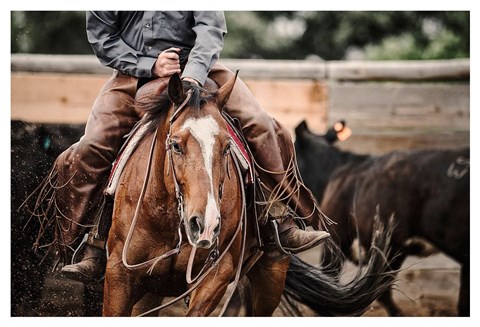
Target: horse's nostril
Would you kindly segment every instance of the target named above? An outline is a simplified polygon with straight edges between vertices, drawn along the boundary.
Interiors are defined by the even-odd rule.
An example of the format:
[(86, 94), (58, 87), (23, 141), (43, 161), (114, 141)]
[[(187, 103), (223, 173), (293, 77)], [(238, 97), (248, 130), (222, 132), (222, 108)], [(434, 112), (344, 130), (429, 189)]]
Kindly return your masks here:
[(197, 234), (197, 233), (200, 234), (203, 232), (204, 228), (201, 218), (197, 216), (190, 217), (189, 224), (191, 232)]
[(220, 219), (218, 224), (213, 231), (214, 235), (214, 237), (218, 236), (220, 232), (220, 226), (221, 228)]

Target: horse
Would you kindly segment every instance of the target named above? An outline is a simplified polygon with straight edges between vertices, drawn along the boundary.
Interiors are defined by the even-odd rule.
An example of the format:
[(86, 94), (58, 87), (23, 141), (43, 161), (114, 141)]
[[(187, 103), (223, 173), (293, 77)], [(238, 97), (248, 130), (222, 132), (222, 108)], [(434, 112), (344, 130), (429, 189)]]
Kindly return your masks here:
[[(235, 83), (236, 76), (219, 88), (208, 82), (204, 88), (185, 88), (176, 73), (169, 79), (167, 92), (159, 93), (159, 80), (150, 81), (137, 91), (137, 99), (150, 99), (136, 102), (145, 112), (140, 124), (147, 130), (121, 172), (113, 200), (112, 219), (107, 242), (108, 256), (104, 284), (103, 316), (131, 316), (133, 306), (147, 294), (154, 294), (160, 298), (175, 297), (171, 301), (142, 314), (147, 315), (161, 309), (182, 298), (188, 300), (187, 316), (209, 316), (217, 307), (223, 298), (227, 298), (219, 315), (224, 313), (233, 292), (227, 293), (228, 284), (237, 285), (241, 277), (246, 276), (252, 289), (252, 316), (271, 316), (280, 302), (289, 271), (296, 271), (290, 278), (289, 292), (302, 302), (298, 280), (310, 272), (315, 282), (309, 288), (327, 287), (342, 299), (350, 297), (349, 305), (340, 310), (337, 303), (327, 311), (330, 316), (340, 313), (360, 314), (364, 312), (385, 287), (391, 283), (388, 274), (388, 263), (383, 260), (388, 247), (388, 232), (378, 235), (373, 253), (366, 273), (359, 272), (348, 288), (343, 288), (299, 259), (287, 253), (283, 253), (258, 238), (259, 229), (264, 236), (271, 227), (255, 225), (256, 217), (251, 218), (254, 206), (246, 206), (245, 174), (233, 155), (232, 137), (222, 112)], [(318, 300), (332, 303), (333, 294), (325, 294)], [(358, 296), (359, 289), (366, 294)]]
[[(105, 277), (103, 315), (130, 316), (134, 304), (149, 291), (164, 296), (177, 296), (183, 293), (190, 294), (188, 316), (207, 316), (215, 309), (225, 292), (229, 283), (240, 271), (232, 268), (242, 263), (242, 236), (240, 232), (242, 225), (242, 197), (239, 179), (229, 155), (231, 144), (225, 121), (221, 119), (221, 111), (234, 85), (234, 80), (221, 87), (214, 98), (199, 99), (204, 103), (201, 109), (193, 108), (178, 76), (174, 75), (168, 84), (168, 95), (174, 105), (157, 116), (156, 131), (144, 137), (125, 167), (115, 194), (112, 222), (108, 238), (109, 255)], [(280, 299), (282, 289), (271, 284), (272, 290), (270, 300), (260, 293), (256, 294), (257, 301), (263, 305), (257, 306), (256, 314), (269, 315), (276, 306), (273, 302)], [(277, 263), (280, 272), (286, 271), (285, 258)], [(269, 282), (258, 276), (257, 283)], [(162, 250), (166, 253), (154, 259)], [(144, 187), (142, 175), (146, 175)], [(185, 236), (189, 242), (182, 242)], [(213, 266), (207, 263), (215, 260)], [(191, 276), (196, 270), (197, 276)]]
[[(361, 246), (368, 246), (371, 236), (373, 216), (378, 209), (383, 220), (393, 214), (395, 223), (391, 253), (397, 253), (390, 263), (393, 270), (400, 268), (407, 255), (427, 256), (436, 248), (451, 257), (461, 265), (461, 285), (458, 300), (458, 315), (469, 316), (470, 260), (470, 244), (469, 225), (470, 211), (469, 148), (445, 149), (399, 150), (376, 156), (356, 154), (352, 152), (340, 150), (332, 144), (345, 135), (349, 136), (351, 132), (344, 122), (339, 122), (324, 135), (312, 133), (305, 122), (301, 122), (295, 129), (296, 138), (295, 145), (300, 171), (308, 186), (317, 198), (324, 213), (338, 223), (330, 228), (332, 237), (346, 257), (354, 261), (359, 257), (359, 251), (352, 250), (353, 243), (358, 240)], [(391, 316), (402, 315), (392, 299), (390, 287), (379, 299), (385, 306)], [(329, 261), (329, 256), (326, 252), (324, 260)], [(337, 253), (329, 255), (338, 258)]]

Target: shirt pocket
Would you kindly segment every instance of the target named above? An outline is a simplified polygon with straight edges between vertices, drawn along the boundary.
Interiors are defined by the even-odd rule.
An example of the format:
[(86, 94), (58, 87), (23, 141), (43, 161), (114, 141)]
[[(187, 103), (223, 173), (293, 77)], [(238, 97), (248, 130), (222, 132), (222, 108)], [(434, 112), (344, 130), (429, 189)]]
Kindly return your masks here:
[(166, 12), (168, 13), (163, 13), (155, 18), (153, 24), (153, 39), (161, 39), (165, 41), (176, 41), (182, 43), (191, 37), (190, 33), (192, 33), (189, 20), (189, 15), (183, 12)]

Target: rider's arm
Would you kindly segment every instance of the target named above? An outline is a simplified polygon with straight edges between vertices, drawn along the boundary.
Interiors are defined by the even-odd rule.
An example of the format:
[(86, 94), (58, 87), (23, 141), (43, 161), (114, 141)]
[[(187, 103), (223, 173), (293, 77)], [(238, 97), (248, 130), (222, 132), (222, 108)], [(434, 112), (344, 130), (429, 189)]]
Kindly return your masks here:
[(182, 78), (191, 78), (203, 85), (211, 68), (218, 59), (223, 48), (224, 38), (227, 31), (224, 13), (220, 11), (197, 11), (193, 13), (195, 24), (193, 29), (196, 34), (196, 38), (194, 46), (191, 51), (185, 68), (182, 75)]
[(152, 77), (152, 68), (155, 63), (156, 58), (146, 56), (141, 52), (134, 49), (122, 40), (120, 36), (120, 30), (117, 21), (118, 12), (106, 11), (90, 11), (86, 13), (86, 23), (87, 37), (96, 55), (102, 64), (118, 70), (126, 74), (138, 77)]

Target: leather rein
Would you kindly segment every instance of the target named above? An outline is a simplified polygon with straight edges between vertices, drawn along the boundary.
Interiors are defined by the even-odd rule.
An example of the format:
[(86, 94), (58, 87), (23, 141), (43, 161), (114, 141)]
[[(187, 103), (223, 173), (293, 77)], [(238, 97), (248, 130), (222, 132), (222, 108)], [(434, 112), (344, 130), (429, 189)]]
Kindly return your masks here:
[[(150, 148), (148, 162), (145, 177), (140, 195), (124, 245), (122, 252), (122, 262), (125, 267), (130, 270), (138, 270), (150, 266), (146, 273), (152, 274), (154, 268), (157, 263), (181, 252), (183, 216), (184, 215), (183, 204), (183, 196), (175, 172), (174, 164), (172, 159), (170, 138), (172, 125), (178, 115), (186, 106), (191, 97), (191, 91), (188, 91), (185, 99), (174, 112), (170, 118), (169, 123), (169, 131), (166, 140), (166, 148), (168, 160), (167, 176), (171, 170), (175, 189), (175, 195), (177, 202), (177, 209), (180, 219), (178, 230), (179, 240), (175, 248), (161, 255), (138, 264), (128, 264), (127, 257), (128, 250), (139, 215), (140, 210), (144, 199), (151, 170), (152, 161), (159, 127), (157, 126)], [(243, 234), (241, 252), (238, 263), (234, 281), (234, 285), (227, 297), (219, 316), (223, 315), (231, 298), (240, 278), (241, 269), (241, 265), (243, 261), (246, 243), (246, 223), (247, 223), (245, 206), (246, 196), (242, 178), (238, 178), (241, 184), (242, 200), (242, 211), (240, 219), (234, 234), (224, 251), (219, 255), (218, 246), (218, 236), (214, 247), (210, 252), (200, 272), (192, 279), (192, 272), (193, 264), (196, 252), (196, 246), (193, 246), (189, 257), (186, 274), (186, 279), (188, 284), (193, 284), (186, 292), (166, 303), (141, 314), (137, 316), (143, 316), (162, 309), (169, 306), (193, 292), (223, 258), (231, 247), (239, 233), (243, 228)], [(230, 154), (237, 171), (237, 177), (242, 175), (241, 169), (237, 161), (233, 159), (234, 157)]]

